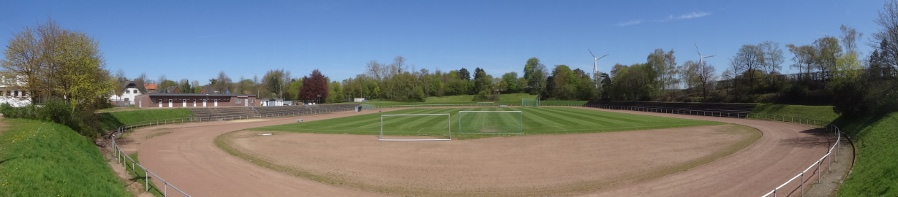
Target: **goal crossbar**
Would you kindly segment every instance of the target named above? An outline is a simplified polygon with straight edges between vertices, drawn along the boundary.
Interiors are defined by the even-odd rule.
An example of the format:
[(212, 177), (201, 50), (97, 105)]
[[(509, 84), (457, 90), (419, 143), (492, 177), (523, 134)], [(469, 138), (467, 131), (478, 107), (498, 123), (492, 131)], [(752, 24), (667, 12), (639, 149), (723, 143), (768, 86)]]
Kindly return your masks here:
[[(380, 141), (406, 142), (423, 141), (451, 141), (451, 114), (445, 114), (381, 114), (381, 123), (380, 134), (377, 139)], [(386, 138), (384, 135), (384, 117), (393, 117), (396, 116), (447, 116), (447, 132), (448, 138)]]

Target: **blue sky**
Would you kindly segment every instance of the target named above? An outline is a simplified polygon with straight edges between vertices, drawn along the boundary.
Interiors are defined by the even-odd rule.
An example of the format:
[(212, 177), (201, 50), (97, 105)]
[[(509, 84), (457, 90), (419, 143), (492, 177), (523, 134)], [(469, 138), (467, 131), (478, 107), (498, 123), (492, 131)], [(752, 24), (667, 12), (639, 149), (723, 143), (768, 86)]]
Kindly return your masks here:
[(717, 56), (706, 60), (722, 72), (740, 46), (769, 40), (780, 43), (787, 60), (783, 67), (788, 74), (791, 55), (784, 44), (809, 44), (823, 36), (840, 36), (839, 25), (846, 24), (863, 33), (859, 50), (866, 56), (871, 52), (869, 36), (880, 29), (873, 21), (884, 2), (880, 0), (848, 1), (827, 0), (763, 1), (475, 1), (404, 1), (394, 0), (360, 1), (49, 1), (17, 1), (1, 0), (0, 5), (0, 41), (5, 45), (11, 37), (28, 26), (36, 26), (52, 18), (65, 28), (83, 32), (99, 41), (108, 69), (113, 72), (122, 68), (130, 79), (144, 72), (153, 80), (164, 74), (168, 79), (199, 80), (203, 85), (223, 71), (234, 79), (260, 77), (268, 70), (281, 68), (290, 71), (294, 77), (306, 76), (315, 68), (333, 80), (342, 80), (364, 72), (366, 64), (372, 60), (390, 64), (396, 55), (402, 55), (414, 69), (443, 70), (483, 68), (495, 77), (514, 70), (520, 74), (527, 59), (535, 56), (550, 69), (559, 64), (591, 71), (593, 61), (587, 50), (608, 56), (599, 62), (599, 71), (607, 72), (614, 63), (630, 64), (643, 62), (654, 49), (674, 50), (679, 64), (698, 58), (694, 46), (698, 45), (703, 54)]

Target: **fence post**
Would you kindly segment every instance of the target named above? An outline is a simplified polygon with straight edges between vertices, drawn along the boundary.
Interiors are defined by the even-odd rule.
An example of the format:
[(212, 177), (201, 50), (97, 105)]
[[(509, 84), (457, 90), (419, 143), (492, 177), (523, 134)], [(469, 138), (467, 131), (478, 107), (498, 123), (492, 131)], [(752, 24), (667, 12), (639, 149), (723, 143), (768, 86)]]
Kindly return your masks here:
[(147, 169), (146, 169), (142, 167), (142, 168), (145, 172), (145, 188), (148, 193), (149, 188), (148, 185), (149, 179), (148, 181), (149, 176), (148, 178), (148, 173)]
[(818, 184), (821, 180), (821, 172), (820, 168), (822, 161), (818, 161), (820, 162), (817, 162), (817, 175), (818, 179), (817, 182)]
[(803, 176), (804, 178), (804, 173), (803, 171), (800, 175), (800, 177), (801, 177), (799, 181), (800, 185), (800, 190), (801, 188), (800, 192), (802, 197), (803, 197), (804, 191), (804, 186), (803, 188), (804, 184), (803, 185), (804, 181)]

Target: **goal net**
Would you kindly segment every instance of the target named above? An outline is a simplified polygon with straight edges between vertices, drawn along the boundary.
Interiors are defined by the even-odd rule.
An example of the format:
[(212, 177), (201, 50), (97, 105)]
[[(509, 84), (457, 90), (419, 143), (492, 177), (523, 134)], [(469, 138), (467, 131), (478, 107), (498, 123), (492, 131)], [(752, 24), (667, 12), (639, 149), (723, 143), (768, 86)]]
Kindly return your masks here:
[(539, 107), (540, 105), (540, 99), (538, 98), (521, 98), (521, 106), (524, 107)]
[(504, 135), (523, 134), (523, 115), (522, 111), (459, 111), (458, 116), (458, 132), (462, 134), (493, 134)]
[(477, 106), (496, 106), (496, 103), (494, 102), (477, 102)]
[(380, 127), (381, 126), (379, 138), (380, 141), (446, 141), (451, 140), (451, 114), (382, 114)]

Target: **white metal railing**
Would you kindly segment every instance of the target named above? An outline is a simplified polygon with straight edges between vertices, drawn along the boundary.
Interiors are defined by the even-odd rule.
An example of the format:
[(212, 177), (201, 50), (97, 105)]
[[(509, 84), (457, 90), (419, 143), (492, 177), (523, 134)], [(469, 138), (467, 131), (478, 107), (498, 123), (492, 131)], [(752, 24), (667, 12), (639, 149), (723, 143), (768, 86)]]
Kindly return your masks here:
[[(814, 126), (821, 126), (829, 131), (833, 132), (836, 137), (835, 141), (825, 154), (819, 159), (791, 178), (765, 194), (761, 197), (766, 197), (771, 196), (776, 197), (782, 191), (787, 191), (784, 196), (791, 196), (797, 190), (801, 196), (804, 196), (806, 182), (816, 177), (817, 178), (816, 182), (819, 183), (822, 177), (821, 175), (822, 171), (828, 170), (838, 155), (838, 151), (841, 141), (842, 131), (836, 126), (825, 121), (798, 117), (762, 114), (749, 114), (748, 118), (754, 118), (758, 119), (788, 122), (803, 124)], [(795, 181), (797, 181), (797, 186), (787, 187)], [(827, 165), (823, 165), (825, 161)]]
[(657, 107), (633, 106), (605, 105), (582, 105), (585, 107), (587, 107), (618, 110), (625, 110), (647, 112), (668, 113), (672, 114), (695, 115), (718, 117), (723, 117), (740, 118), (748, 116), (749, 112), (730, 110), (704, 110), (682, 109), (669, 108)]
[[(117, 162), (121, 164), (128, 170), (129, 164), (130, 161), (130, 169), (135, 175), (139, 176), (138, 172), (135, 168), (139, 168), (144, 171), (145, 191), (149, 193), (150, 185), (149, 185), (151, 176), (155, 179), (159, 179), (164, 185), (162, 190), (160, 191), (164, 196), (168, 196), (167, 190), (170, 187), (184, 196), (190, 197), (190, 195), (151, 171), (137, 162), (122, 150), (118, 145), (115, 140), (117, 134), (113, 134), (110, 141), (111, 141), (113, 149), (113, 153), (116, 157)], [(126, 127), (119, 127), (115, 132), (120, 136), (124, 131)]]

